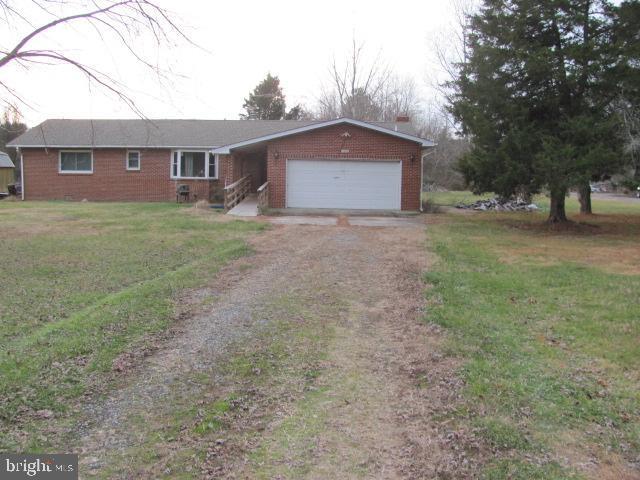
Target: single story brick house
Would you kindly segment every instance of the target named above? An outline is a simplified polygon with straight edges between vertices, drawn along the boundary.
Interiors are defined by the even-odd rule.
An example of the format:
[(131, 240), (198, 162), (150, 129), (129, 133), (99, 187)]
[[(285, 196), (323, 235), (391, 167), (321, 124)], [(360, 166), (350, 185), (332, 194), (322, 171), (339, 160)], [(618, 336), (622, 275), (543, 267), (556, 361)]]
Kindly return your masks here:
[(399, 117), (397, 122), (373, 123), (344, 118), (326, 121), (203, 120), (86, 120), (52, 119), (32, 128), (8, 144), (19, 149), (21, 163), (23, 200), (57, 199), (101, 201), (175, 201), (177, 188), (189, 189), (189, 199), (222, 202), (226, 186), (250, 178), (250, 190), (255, 192), (264, 184), (268, 184), (268, 206), (274, 208), (319, 208), (342, 209), (419, 210), (421, 205), (422, 161), (425, 150), (434, 146), (433, 142), (416, 136), (408, 119)]

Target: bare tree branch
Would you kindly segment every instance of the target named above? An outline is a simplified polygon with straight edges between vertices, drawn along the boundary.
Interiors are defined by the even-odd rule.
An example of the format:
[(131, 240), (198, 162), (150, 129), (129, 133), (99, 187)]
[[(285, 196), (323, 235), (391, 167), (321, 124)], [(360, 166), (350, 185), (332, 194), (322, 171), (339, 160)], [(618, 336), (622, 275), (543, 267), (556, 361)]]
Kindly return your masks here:
[(621, 96), (615, 104), (615, 108), (622, 121), (622, 129), (621, 133), (625, 151), (629, 155), (632, 174), (635, 181), (640, 181), (640, 105), (635, 105), (622, 96)]
[[(67, 23), (79, 19), (85, 19), (92, 18), (102, 13), (108, 12), (110, 10), (122, 5), (127, 2), (118, 2), (107, 7), (89, 12), (69, 16), (57, 19), (46, 24), (34, 30), (20, 40), (11, 51), (8, 52), (4, 57), (0, 58), (0, 67), (1, 67), (18, 57), (20, 52), (28, 42), (43, 32), (48, 30), (62, 23)], [(0, 3), (7, 4), (4, 0)]]
[(478, 8), (478, 4), (477, 0), (452, 0), (451, 5), (454, 21), (443, 30), (433, 39), (433, 50), (435, 54), (437, 63), (445, 79), (439, 78), (433, 83), (433, 87), (448, 101), (451, 93), (448, 87), (448, 83), (458, 77), (458, 66), (462, 64), (467, 60), (468, 54), (468, 41), (470, 22), (472, 16)]
[(53, 51), (26, 51), (20, 53), (20, 60), (31, 61), (35, 59), (47, 58), (54, 60), (70, 65), (74, 67), (84, 74), (90, 79), (98, 83), (98, 84), (114, 94), (139, 116), (145, 118), (144, 114), (138, 107), (133, 99), (124, 92), (124, 85), (108, 75), (104, 73), (94, 69), (74, 60), (69, 57)]
[(384, 63), (380, 51), (368, 66), (364, 58), (364, 44), (358, 44), (354, 37), (351, 44), (351, 49), (343, 66), (340, 66), (334, 57), (329, 69), (330, 87), (322, 89), (318, 102), (318, 117), (325, 118), (347, 117), (371, 121), (394, 120), (399, 115), (411, 115), (416, 112), (419, 101), (415, 84), (411, 81), (394, 76), (388, 65)]
[[(116, 96), (138, 115), (144, 117), (142, 112), (127, 90), (126, 86), (112, 76), (100, 71), (96, 68), (71, 57), (62, 50), (54, 48), (28, 48), (30, 43), (47, 34), (55, 34), (56, 30), (74, 24), (83, 23), (92, 27), (98, 37), (107, 45), (108, 40), (105, 34), (114, 35), (118, 41), (135, 60), (156, 74), (160, 82), (168, 80), (170, 72), (161, 68), (157, 61), (149, 60), (137, 47), (139, 36), (149, 35), (157, 45), (170, 44), (176, 38), (185, 41), (191, 45), (195, 45), (175, 22), (169, 12), (152, 0), (88, 0), (80, 4), (87, 6), (85, 11), (60, 15), (53, 12), (52, 7), (63, 10), (77, 8), (76, 4), (68, 0), (31, 0), (31, 4), (54, 18), (36, 29), (25, 12), (24, 3), (17, 4), (15, 0), (0, 0), (0, 8), (5, 18), (0, 20), (8, 25), (15, 20), (23, 21), (31, 30), (20, 39), (13, 47), (5, 51), (0, 50), (0, 69), (14, 63), (28, 69), (28, 65), (41, 64), (65, 64), (73, 67), (102, 88)], [(0, 86), (15, 99), (28, 105), (6, 81)]]

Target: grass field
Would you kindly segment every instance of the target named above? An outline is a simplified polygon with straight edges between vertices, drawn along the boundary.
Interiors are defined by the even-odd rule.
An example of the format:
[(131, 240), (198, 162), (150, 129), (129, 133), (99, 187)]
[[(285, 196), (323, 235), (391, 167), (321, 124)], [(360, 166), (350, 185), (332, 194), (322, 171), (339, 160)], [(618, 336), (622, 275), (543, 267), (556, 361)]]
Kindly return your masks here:
[[(480, 195), (476, 195), (468, 191), (446, 191), (444, 192), (428, 192), (423, 194), (423, 200), (430, 204), (437, 206), (454, 206), (460, 203), (471, 203), (478, 200), (492, 198), (496, 195), (489, 193)], [(607, 199), (598, 199), (598, 194), (593, 194), (593, 205), (594, 213), (604, 213), (637, 214), (640, 210), (640, 200), (630, 198), (631, 201), (618, 201)], [(533, 201), (540, 207), (543, 212), (548, 211), (549, 205), (549, 198), (545, 195), (542, 194), (534, 196)], [(568, 198), (566, 206), (568, 214), (574, 214), (579, 212), (579, 204), (574, 197)]]
[(476, 195), (468, 191), (445, 191), (441, 192), (429, 192), (423, 193), (423, 200), (430, 204), (444, 206), (454, 206), (459, 203), (470, 203), (482, 199), (492, 198), (493, 194)]
[[(569, 199), (568, 210), (581, 224), (566, 231), (549, 231), (544, 224), (545, 214), (506, 214), (490, 213), (442, 215), (428, 230), (430, 249), (436, 254), (437, 262), (426, 278), (431, 285), (427, 318), (445, 327), (450, 334), (449, 349), (464, 359), (465, 403), (453, 416), (453, 420), (476, 431), (492, 451), (482, 476), (493, 479), (574, 478), (576, 465), (588, 465), (594, 478), (638, 478), (627, 466), (640, 458), (640, 241), (640, 204), (595, 200), (593, 217), (576, 217), (577, 202)], [(450, 204), (471, 197), (465, 191), (430, 195), (435, 203)]]
[[(545, 223), (545, 214), (448, 211), (427, 216), (426, 246), (432, 261), (424, 277), (427, 284), (425, 320), (443, 326), (443, 345), (438, 341), (434, 358), (452, 358), (450, 378), (462, 377), (462, 398), (428, 412), (440, 430), (457, 434), (455, 444), (479, 469), (477, 477), (495, 480), (589, 478), (630, 480), (638, 477), (640, 447), (640, 203), (594, 200), (595, 216), (579, 217), (577, 201), (568, 199), (568, 213), (577, 222), (567, 229), (550, 229)], [(0, 293), (0, 451), (52, 451), (61, 448), (86, 395), (100, 395), (121, 384), (113, 364), (126, 352), (145, 351), (175, 320), (186, 291), (209, 283), (223, 264), (248, 252), (246, 239), (264, 226), (253, 222), (222, 221), (218, 214), (170, 204), (0, 203), (0, 249), (3, 278)], [(211, 395), (168, 402), (167, 410), (131, 427), (150, 434), (122, 459), (154, 478), (159, 456), (170, 466), (191, 466), (221, 437), (229, 446), (237, 434), (238, 450), (226, 447), (224, 460), (262, 473), (247, 478), (270, 478), (282, 471), (298, 479), (312, 458), (314, 442), (336, 415), (321, 415), (327, 401), (348, 390), (329, 369), (346, 367), (349, 382), (353, 373), (343, 360), (326, 361), (328, 353), (343, 353), (355, 345), (364, 348), (357, 329), (347, 338), (334, 324), (342, 308), (332, 282), (325, 292), (317, 287), (301, 289), (300, 298), (290, 292), (267, 300), (258, 316), (275, 320), (263, 334), (231, 350), (222, 377), (191, 373)], [(427, 199), (443, 206), (474, 199), (469, 192), (427, 193)], [(370, 340), (365, 365), (384, 340)], [(424, 377), (414, 388), (429, 391), (429, 377)], [(349, 431), (357, 420), (344, 416), (341, 424)], [(270, 418), (277, 418), (276, 428), (264, 430)], [(246, 450), (246, 437), (255, 441), (253, 450)], [(424, 439), (431, 442), (433, 433), (425, 428)], [(168, 453), (157, 446), (168, 444), (175, 448)], [(378, 429), (380, 421), (375, 413), (370, 420)], [(197, 478), (198, 472), (185, 472), (185, 478)], [(286, 463), (291, 454), (301, 462)], [(546, 199), (536, 199), (544, 209)]]
[(174, 301), (186, 289), (206, 284), (224, 263), (249, 251), (244, 238), (263, 227), (258, 223), (214, 221), (217, 215), (171, 204), (113, 204), (34, 202), (0, 202), (0, 247), (2, 278), (0, 290), (0, 450), (14, 450), (20, 445), (23, 451), (46, 445), (46, 440), (32, 436), (28, 432), (30, 422), (53, 415), (65, 415), (73, 401), (93, 386), (99, 386), (118, 355), (133, 349), (143, 349), (151, 336), (166, 329), (174, 318)]

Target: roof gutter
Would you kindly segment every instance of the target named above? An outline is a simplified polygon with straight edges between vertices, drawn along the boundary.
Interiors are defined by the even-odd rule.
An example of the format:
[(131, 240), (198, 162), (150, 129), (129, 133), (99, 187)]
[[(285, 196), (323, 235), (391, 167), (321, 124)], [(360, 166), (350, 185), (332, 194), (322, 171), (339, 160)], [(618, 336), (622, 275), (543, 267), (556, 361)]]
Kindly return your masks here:
[[(420, 178), (419, 201), (419, 209), (421, 213), (424, 212), (423, 204), (423, 200), (424, 178), (424, 159), (426, 155), (427, 154), (421, 154), (420, 157), (421, 161), (420, 162)], [(424, 152), (424, 147), (423, 150)]]
[(29, 145), (7, 144), (7, 147), (20, 148), (51, 148), (55, 149), (66, 148), (72, 148), (95, 149), (103, 148), (118, 149), (188, 149), (211, 150), (219, 147), (210, 145), (204, 146), (182, 145), (169, 146), (167, 145), (51, 145), (53, 144), (45, 145)]
[(16, 147), (16, 150), (20, 158), (20, 179), (21, 187), (20, 185), (21, 191), (21, 200), (24, 201), (25, 199), (25, 194), (24, 173), (24, 164), (22, 152), (20, 149), (20, 147)]

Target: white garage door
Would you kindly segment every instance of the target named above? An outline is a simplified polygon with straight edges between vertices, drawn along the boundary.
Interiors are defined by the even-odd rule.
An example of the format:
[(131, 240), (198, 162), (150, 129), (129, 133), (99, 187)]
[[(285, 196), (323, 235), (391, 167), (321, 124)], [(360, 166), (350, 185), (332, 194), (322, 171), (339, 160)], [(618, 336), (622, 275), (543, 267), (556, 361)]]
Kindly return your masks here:
[(287, 160), (287, 207), (294, 208), (368, 209), (379, 209), (400, 210), (401, 184), (401, 163), (397, 161), (354, 161), (332, 160)]

